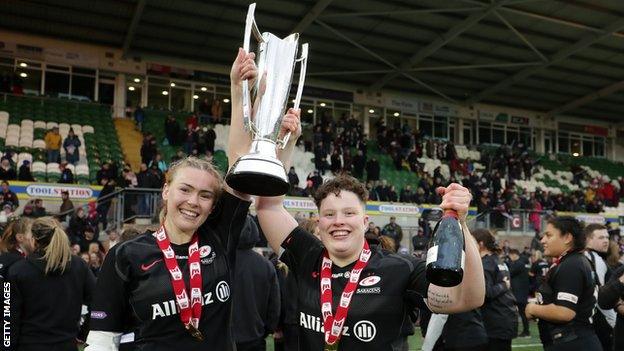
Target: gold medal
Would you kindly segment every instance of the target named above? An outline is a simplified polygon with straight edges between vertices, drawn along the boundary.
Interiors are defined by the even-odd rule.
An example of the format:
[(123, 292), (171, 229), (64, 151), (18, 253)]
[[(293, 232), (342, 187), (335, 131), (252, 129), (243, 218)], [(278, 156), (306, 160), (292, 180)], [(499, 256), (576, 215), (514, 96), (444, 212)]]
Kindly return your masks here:
[(337, 351), (339, 347), (339, 340), (337, 340), (332, 344), (330, 344), (326, 342), (324, 346), (323, 351)]
[(203, 334), (195, 327), (190, 323), (188, 323), (185, 327), (186, 329), (192, 337), (196, 338), (199, 341), (203, 341), (204, 339)]

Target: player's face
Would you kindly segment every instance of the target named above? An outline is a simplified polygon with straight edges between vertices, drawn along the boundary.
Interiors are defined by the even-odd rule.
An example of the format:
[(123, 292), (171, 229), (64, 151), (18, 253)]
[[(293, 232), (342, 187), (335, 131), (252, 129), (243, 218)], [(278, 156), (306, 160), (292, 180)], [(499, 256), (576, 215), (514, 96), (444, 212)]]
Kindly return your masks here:
[(167, 229), (171, 230), (178, 230), (187, 234), (193, 234), (205, 220), (213, 209), (218, 183), (214, 176), (208, 172), (189, 167), (185, 167), (177, 170), (174, 178), (169, 184), (165, 184), (162, 195), (166, 203), (166, 221), (175, 227)]
[(24, 252), (27, 255), (33, 252), (35, 248), (35, 242), (31, 232), (27, 231), (26, 233), (18, 233), (15, 237), (17, 242), (19, 246)]
[(596, 251), (604, 253), (608, 252), (609, 246), (609, 235), (607, 229), (600, 229), (598, 230), (594, 230), (587, 242), (587, 247)]
[(349, 258), (357, 253), (361, 251), (364, 239), (364, 234), (365, 230), (368, 225), (368, 217), (364, 212), (364, 206), (357, 196), (353, 192), (347, 191), (341, 191), (337, 196), (331, 192), (322, 202), (319, 209), (319, 220), (318, 227), (321, 239), (331, 256), (342, 258)]
[(541, 242), (544, 248), (544, 255), (551, 257), (558, 257), (566, 251), (571, 247), (572, 239), (572, 235), (568, 234), (562, 235), (561, 231), (553, 226), (552, 224), (547, 224), (544, 234), (541, 240)]

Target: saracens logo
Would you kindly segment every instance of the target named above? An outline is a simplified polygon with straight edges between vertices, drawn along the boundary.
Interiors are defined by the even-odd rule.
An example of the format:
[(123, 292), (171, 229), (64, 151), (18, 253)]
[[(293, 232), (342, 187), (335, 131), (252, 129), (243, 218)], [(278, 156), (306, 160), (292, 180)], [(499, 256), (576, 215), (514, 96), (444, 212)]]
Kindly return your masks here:
[(361, 280), (359, 284), (360, 286), (367, 287), (372, 286), (380, 282), (381, 280), (382, 279), (378, 276), (376, 276), (372, 275)]
[(211, 246), (207, 245), (206, 245), (199, 247), (199, 252), (200, 258), (204, 258), (208, 256), (211, 252), (212, 250)]
[(371, 322), (366, 320), (363, 320), (356, 323), (353, 327), (353, 333), (356, 338), (364, 342), (370, 342), (375, 338), (376, 334), (376, 329), (375, 325)]

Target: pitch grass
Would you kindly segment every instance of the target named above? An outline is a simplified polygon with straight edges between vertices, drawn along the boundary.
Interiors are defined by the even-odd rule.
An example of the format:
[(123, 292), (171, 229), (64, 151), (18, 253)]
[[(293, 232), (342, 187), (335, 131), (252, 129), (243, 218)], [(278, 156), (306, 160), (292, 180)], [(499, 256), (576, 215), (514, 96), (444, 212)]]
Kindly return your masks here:
[[(513, 340), (512, 344), (512, 348), (518, 351), (543, 351), (543, 348), (540, 342), (537, 328), (537, 324), (531, 321), (530, 326), (531, 337), (525, 338), (517, 338)], [(420, 335), (420, 330), (418, 327), (416, 330), (416, 334), (409, 338), (410, 351), (420, 351), (422, 345), (423, 339)], [(274, 350), (273, 343), (273, 338), (268, 336), (267, 341), (267, 350), (270, 351)], [(80, 345), (79, 350), (81, 351), (84, 349)]]

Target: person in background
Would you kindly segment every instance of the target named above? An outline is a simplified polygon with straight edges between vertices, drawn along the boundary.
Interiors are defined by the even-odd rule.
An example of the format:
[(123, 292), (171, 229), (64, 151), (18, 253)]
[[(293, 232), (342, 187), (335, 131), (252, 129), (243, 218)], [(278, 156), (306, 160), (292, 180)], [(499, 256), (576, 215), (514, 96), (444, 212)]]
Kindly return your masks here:
[(74, 183), (74, 177), (73, 173), (69, 167), (67, 167), (67, 163), (68, 162), (64, 161), (59, 164), (59, 169), (61, 173), (60, 178), (57, 183), (66, 184), (70, 184)]
[(602, 350), (601, 344), (591, 324), (592, 315), (595, 307), (595, 283), (593, 279), (591, 265), (581, 252), (585, 249), (585, 238), (581, 224), (576, 218), (563, 216), (551, 219), (547, 223), (542, 241), (545, 255), (555, 259), (544, 282), (540, 287), (536, 296), (537, 302), (528, 304), (525, 310), (528, 319), (539, 319), (538, 326), (542, 343), (546, 351)]
[[(603, 286), (612, 274), (612, 272), (605, 259), (608, 253), (609, 245), (609, 235), (606, 227), (601, 224), (592, 223), (585, 226), (583, 233), (586, 239), (584, 255), (588, 258), (592, 269), (596, 290)], [(612, 350), (613, 331), (616, 321), (616, 312), (612, 309), (602, 309), (596, 305), (596, 309), (592, 319), (592, 325), (602, 346), (603, 350)]]
[(59, 216), (59, 221), (63, 222), (67, 220), (67, 217), (72, 215), (74, 209), (74, 205), (69, 196), (69, 192), (66, 190), (62, 190), (61, 192), (61, 196), (62, 202), (59, 210), (60, 218)]
[(17, 173), (14, 168), (11, 164), (8, 158), (5, 157), (4, 156), (0, 162), (0, 180), (8, 181), (9, 180), (16, 180), (17, 178)]
[(163, 160), (161, 152), (157, 152), (154, 159), (153, 160), (149, 162), (148, 167), (151, 168), (155, 164), (162, 173), (166, 173), (168, 167), (165, 161)]
[(529, 271), (529, 275), (531, 278), (531, 293), (533, 294), (539, 287), (544, 281), (546, 276), (549, 269), (549, 263), (544, 259), (541, 251), (535, 250), (531, 257), (531, 267)]
[(11, 209), (15, 209), (19, 207), (19, 201), (16, 194), (12, 191), (10, 190), (10, 186), (8, 182), (6, 181), (2, 181), (1, 185), (1, 189), (2, 191), (0, 195), (2, 196), (0, 199), (0, 206), (3, 207), (7, 204), (11, 206)]
[(28, 160), (24, 160), (21, 165), (18, 172), (18, 177), (16, 178), (20, 181), (31, 181), (29, 182), (35, 181), (35, 180), (31, 172), (30, 163), (32, 163)]
[(37, 218), (46, 216), (47, 212), (44, 206), (43, 201), (42, 199), (38, 198), (34, 200), (33, 216)]
[(620, 248), (618, 244), (614, 241), (609, 241), (609, 248), (608, 253), (606, 258), (606, 262), (610, 269), (614, 270), (618, 268), (624, 264), (619, 260), (621, 259), (620, 252)]
[(234, 278), (234, 282), (237, 287), (234, 291), (233, 300), (233, 334), (238, 351), (266, 351), (266, 336), (274, 332), (278, 323), (280, 312), (280, 294), (276, 271), (272, 263), (267, 259), (253, 250), (254, 246), (260, 239), (257, 225), (252, 216), (248, 215), (238, 245)]
[(522, 332), (518, 335), (521, 337), (530, 337), (529, 326), (528, 321), (524, 312), (525, 309), (528, 302), (528, 297), (530, 288), (530, 284), (527, 264), (517, 249), (511, 249), (509, 252), (509, 259), (507, 262), (511, 279), (511, 289), (515, 298), (519, 314), (522, 321), (523, 327)]
[(63, 143), (63, 147), (66, 153), (66, 161), (74, 166), (78, 162), (80, 157), (79, 154), (79, 147), (81, 146), (81, 142), (77, 135), (74, 132), (73, 128), (70, 128), (68, 134)]
[(476, 229), (472, 233), (479, 246), (479, 251), (482, 258), (485, 281), (486, 296), (484, 305), (481, 307), (484, 323), (489, 339), (488, 346), (488, 350), (493, 351), (511, 351), (511, 340), (517, 336), (518, 323), (516, 303), (511, 288), (510, 276), (507, 266), (499, 261), (499, 257), (501, 250), (496, 243), (495, 238), (488, 229)]
[(604, 285), (600, 287), (598, 295), (598, 304), (601, 309), (606, 310), (614, 309), (617, 313), (616, 322), (614, 330), (613, 349), (617, 351), (624, 350), (624, 266), (620, 265), (617, 269), (614, 270), (608, 282)]
[(55, 126), (45, 135), (44, 140), (46, 145), (47, 159), (47, 163), (60, 163), (60, 150), (62, 142), (62, 138), (59, 132), (59, 128)]
[[(69, 240), (57, 221), (51, 217), (43, 217), (35, 220), (32, 225), (31, 230), (34, 243), (34, 252), (23, 260), (18, 261), (9, 269), (8, 278), (11, 284), (11, 305), (9, 321), (11, 323), (10, 346), (18, 350), (77, 350), (76, 341), (82, 305), (89, 306), (95, 285), (95, 278), (87, 266), (81, 259), (71, 254)], [(7, 346), (6, 334), (3, 345)]]
[(180, 134), (181, 129), (179, 124), (173, 115), (168, 115), (165, 121), (165, 136), (168, 144), (174, 146), (178, 145)]
[(135, 109), (134, 112), (134, 120), (135, 120), (138, 131), (143, 132), (143, 127), (145, 119), (145, 112), (139, 104)]
[(381, 233), (382, 236), (386, 236), (394, 240), (396, 249), (400, 247), (403, 236), (403, 232), (401, 226), (396, 223), (396, 219), (395, 215), (390, 217), (390, 222), (385, 225), (382, 230)]
[(221, 119), (223, 114), (223, 107), (219, 98), (215, 98), (212, 103), (211, 109), (211, 113), (213, 120), (213, 124), (221, 123)]
[(3, 283), (9, 268), (16, 262), (24, 258), (34, 250), (30, 228), (33, 220), (24, 216), (9, 223), (5, 229), (0, 240), (0, 279)]

